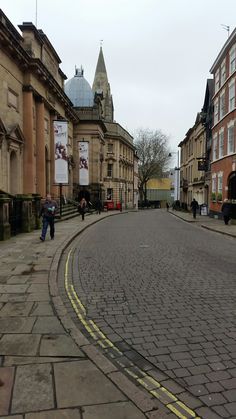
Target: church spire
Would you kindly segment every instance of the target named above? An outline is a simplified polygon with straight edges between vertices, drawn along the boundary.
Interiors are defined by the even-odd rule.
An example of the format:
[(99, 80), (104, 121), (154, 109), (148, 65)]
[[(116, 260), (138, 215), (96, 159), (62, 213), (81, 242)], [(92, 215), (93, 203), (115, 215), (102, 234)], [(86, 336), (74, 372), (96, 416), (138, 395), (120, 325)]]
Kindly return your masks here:
[(112, 96), (110, 90), (110, 85), (108, 81), (107, 73), (103, 53), (102, 46), (100, 46), (100, 48), (98, 60), (96, 68), (94, 80), (92, 89), (94, 92), (102, 92), (103, 94), (102, 106), (103, 112), (103, 118), (107, 121), (113, 121), (114, 117), (113, 116), (114, 111), (113, 104)]

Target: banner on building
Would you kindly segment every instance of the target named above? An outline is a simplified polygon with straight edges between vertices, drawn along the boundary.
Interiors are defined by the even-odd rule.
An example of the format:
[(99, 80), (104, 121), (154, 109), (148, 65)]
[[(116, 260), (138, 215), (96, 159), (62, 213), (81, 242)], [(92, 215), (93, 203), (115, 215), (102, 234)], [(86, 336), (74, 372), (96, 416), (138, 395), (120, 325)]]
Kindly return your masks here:
[(53, 121), (54, 129), (54, 133), (55, 155), (55, 182), (57, 183), (68, 184), (68, 152), (67, 148), (68, 140), (68, 125), (67, 121), (58, 121)]
[(79, 149), (79, 183), (81, 186), (85, 186), (89, 185), (89, 143), (86, 141), (81, 141), (78, 143)]

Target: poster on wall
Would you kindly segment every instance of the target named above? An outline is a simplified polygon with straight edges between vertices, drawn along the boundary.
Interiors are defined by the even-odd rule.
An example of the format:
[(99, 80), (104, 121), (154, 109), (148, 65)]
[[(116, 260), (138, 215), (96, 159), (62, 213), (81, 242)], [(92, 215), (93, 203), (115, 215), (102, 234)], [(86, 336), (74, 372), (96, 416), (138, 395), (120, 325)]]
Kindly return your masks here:
[(57, 183), (68, 184), (68, 152), (67, 148), (68, 140), (68, 125), (67, 121), (58, 121), (53, 121), (54, 129), (54, 133), (55, 155), (55, 182)]
[(81, 186), (85, 186), (89, 185), (89, 156), (89, 143), (86, 141), (81, 141), (78, 143), (79, 149), (79, 183)]

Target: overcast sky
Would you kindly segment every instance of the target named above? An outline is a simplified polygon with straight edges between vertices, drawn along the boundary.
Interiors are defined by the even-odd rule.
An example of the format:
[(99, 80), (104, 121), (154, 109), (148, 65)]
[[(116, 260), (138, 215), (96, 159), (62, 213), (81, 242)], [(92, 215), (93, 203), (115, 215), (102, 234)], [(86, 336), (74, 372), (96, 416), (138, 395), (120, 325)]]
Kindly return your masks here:
[[(209, 70), (218, 53), (227, 39), (227, 33), (220, 24), (229, 25), (232, 32), (236, 23), (236, 0), (82, 0), (38, 0), (37, 27), (45, 32), (62, 60), (61, 68), (70, 79), (73, 75), (75, 66), (83, 65), (85, 78), (92, 84), (99, 51), (100, 40), (103, 39), (103, 50), (115, 108), (115, 120), (131, 132), (138, 128), (160, 129), (170, 136), (170, 146), (174, 151), (177, 145), (184, 137), (188, 129), (194, 124), (197, 112), (201, 110), (203, 103), (207, 78), (211, 77)], [(0, 0), (0, 7), (15, 26), (25, 21), (36, 22), (36, 0)]]

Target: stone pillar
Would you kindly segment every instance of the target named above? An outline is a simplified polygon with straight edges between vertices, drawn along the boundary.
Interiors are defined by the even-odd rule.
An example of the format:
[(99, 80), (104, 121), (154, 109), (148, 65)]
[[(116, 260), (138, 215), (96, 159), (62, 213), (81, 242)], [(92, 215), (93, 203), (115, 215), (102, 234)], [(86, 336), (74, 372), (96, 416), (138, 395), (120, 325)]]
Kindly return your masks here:
[(45, 197), (46, 193), (46, 183), (45, 152), (44, 119), (44, 103), (37, 101), (36, 104), (36, 171), (37, 185), (36, 189), (37, 193), (43, 197)]
[(39, 229), (41, 226), (40, 214), (41, 204), (41, 196), (37, 194), (34, 194), (33, 197), (33, 213), (34, 227), (35, 229)]
[(33, 230), (34, 228), (34, 219), (32, 211), (32, 205), (33, 197), (30, 195), (20, 195), (22, 196), (17, 196), (17, 200), (18, 199), (22, 200), (22, 232), (29, 232)]
[(23, 179), (23, 187), (24, 193), (35, 193), (35, 182), (34, 159), (34, 155), (33, 132), (33, 95), (32, 91), (24, 91), (23, 94), (24, 111), (23, 112), (23, 127), (25, 140), (24, 151)]
[(11, 234), (11, 229), (9, 221), (9, 208), (10, 198), (7, 198), (4, 194), (0, 195), (0, 240), (6, 240), (10, 238)]
[(50, 116), (50, 192), (54, 198), (58, 196), (58, 185), (55, 185), (55, 150), (54, 131), (53, 122), (56, 118), (54, 113), (51, 113)]

